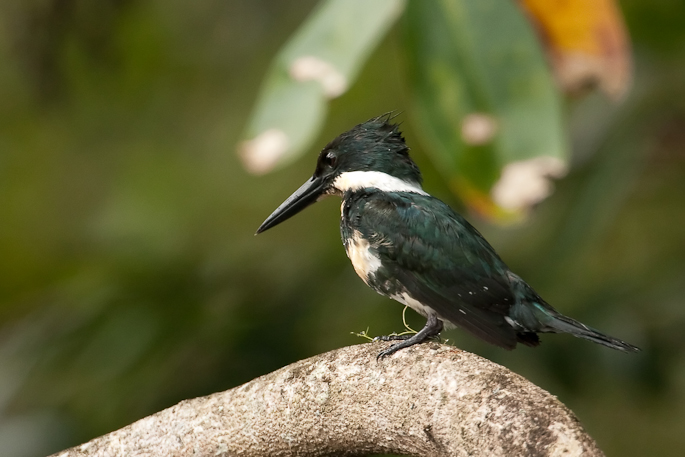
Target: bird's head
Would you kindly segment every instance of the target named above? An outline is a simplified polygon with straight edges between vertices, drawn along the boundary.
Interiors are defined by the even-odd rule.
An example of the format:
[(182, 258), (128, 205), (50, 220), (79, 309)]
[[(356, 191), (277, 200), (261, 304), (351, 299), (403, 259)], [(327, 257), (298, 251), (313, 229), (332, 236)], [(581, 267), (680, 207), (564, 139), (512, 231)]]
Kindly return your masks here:
[(269, 216), (257, 230), (258, 234), (286, 220), (326, 195), (342, 195), (346, 192), (367, 188), (375, 188), (386, 191), (420, 191), (422, 178), (419, 169), (409, 156), (409, 150), (397, 124), (391, 124), (392, 114), (388, 113), (358, 125), (340, 135), (323, 148), (319, 155), (314, 175), (296, 191)]

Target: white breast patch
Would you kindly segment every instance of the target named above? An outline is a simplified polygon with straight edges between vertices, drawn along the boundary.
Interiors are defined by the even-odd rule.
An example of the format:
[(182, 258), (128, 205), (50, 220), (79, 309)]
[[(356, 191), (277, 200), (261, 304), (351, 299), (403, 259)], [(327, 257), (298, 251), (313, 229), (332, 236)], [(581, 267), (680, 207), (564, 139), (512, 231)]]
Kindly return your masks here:
[(363, 238), (360, 232), (355, 230), (352, 236), (346, 243), (346, 252), (356, 272), (362, 280), (368, 284), (369, 276), (375, 273), (381, 265), (380, 259), (371, 252), (369, 242)]

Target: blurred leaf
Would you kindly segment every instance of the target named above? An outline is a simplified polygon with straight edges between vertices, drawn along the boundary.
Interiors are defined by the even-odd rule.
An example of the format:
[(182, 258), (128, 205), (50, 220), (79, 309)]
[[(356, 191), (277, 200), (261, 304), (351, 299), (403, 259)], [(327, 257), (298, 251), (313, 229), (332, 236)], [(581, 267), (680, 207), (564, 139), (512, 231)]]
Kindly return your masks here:
[(557, 80), (567, 93), (576, 93), (588, 87), (598, 86), (613, 98), (620, 98), (628, 91), (631, 79), (631, 61), (629, 40), (621, 14), (613, 0), (521, 0), (522, 5), (530, 14), (537, 27), (549, 53)]
[(522, 215), (527, 208), (545, 198), (552, 191), (546, 177), (563, 175), (566, 168), (566, 151), (559, 100), (543, 54), (531, 29), (518, 7), (512, 3), (493, 0), (413, 1), (409, 3), (405, 22), (409, 72), (415, 108), (415, 119), (436, 164), (469, 207), (484, 216), (499, 220)]
[(362, 64), (404, 8), (405, 0), (378, 0), (371, 2), (363, 0), (327, 0), (322, 2), (277, 55), (266, 77), (245, 135), (248, 140), (242, 143), (239, 151), (247, 169), (254, 173), (265, 173), (292, 160), (305, 151), (319, 130), (325, 117), (326, 101), (344, 93), (356, 77)]

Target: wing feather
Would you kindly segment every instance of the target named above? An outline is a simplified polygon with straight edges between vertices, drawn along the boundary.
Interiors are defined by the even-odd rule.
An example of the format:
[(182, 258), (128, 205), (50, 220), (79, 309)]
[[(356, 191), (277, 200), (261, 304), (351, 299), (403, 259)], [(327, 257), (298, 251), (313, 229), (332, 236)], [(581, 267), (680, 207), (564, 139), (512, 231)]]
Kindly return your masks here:
[(346, 207), (348, 214), (343, 214), (351, 228), (358, 231), (369, 241), (372, 253), (380, 258), (382, 265), (368, 283), (380, 293), (391, 296), (399, 287), (412, 298), (433, 309), (439, 317), (467, 330), (490, 343), (507, 348), (515, 347), (517, 340), (516, 331), (504, 320), (515, 300), (507, 274), (508, 268), (478, 231), (448, 206), (436, 198), (417, 194), (368, 192)]

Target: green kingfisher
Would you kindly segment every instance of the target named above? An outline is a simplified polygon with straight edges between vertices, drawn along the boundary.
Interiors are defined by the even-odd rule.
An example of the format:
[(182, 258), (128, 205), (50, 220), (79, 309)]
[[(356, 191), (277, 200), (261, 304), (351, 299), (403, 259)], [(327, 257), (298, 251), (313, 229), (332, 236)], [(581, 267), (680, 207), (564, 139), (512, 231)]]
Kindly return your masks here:
[(356, 272), (367, 285), (380, 294), (410, 307), (428, 319), (425, 326), (413, 335), (394, 335), (378, 338), (385, 341), (399, 341), (377, 355), (382, 358), (399, 350), (438, 336), (444, 327), (459, 327), (492, 344), (507, 349), (514, 349), (518, 342), (531, 347), (539, 344), (538, 333), (568, 333), (620, 351), (636, 352), (639, 348), (598, 331), (559, 313), (541, 298), (530, 285), (509, 269), (492, 247), (474, 227), (446, 204), (423, 190), (420, 170), (409, 155), (409, 150), (397, 124), (391, 123), (391, 113), (367, 121), (340, 135), (322, 149), (313, 176), (280, 205), (258, 228), (257, 235), (286, 220), (325, 196), (336, 195), (342, 198), (340, 227), (342, 242)]

